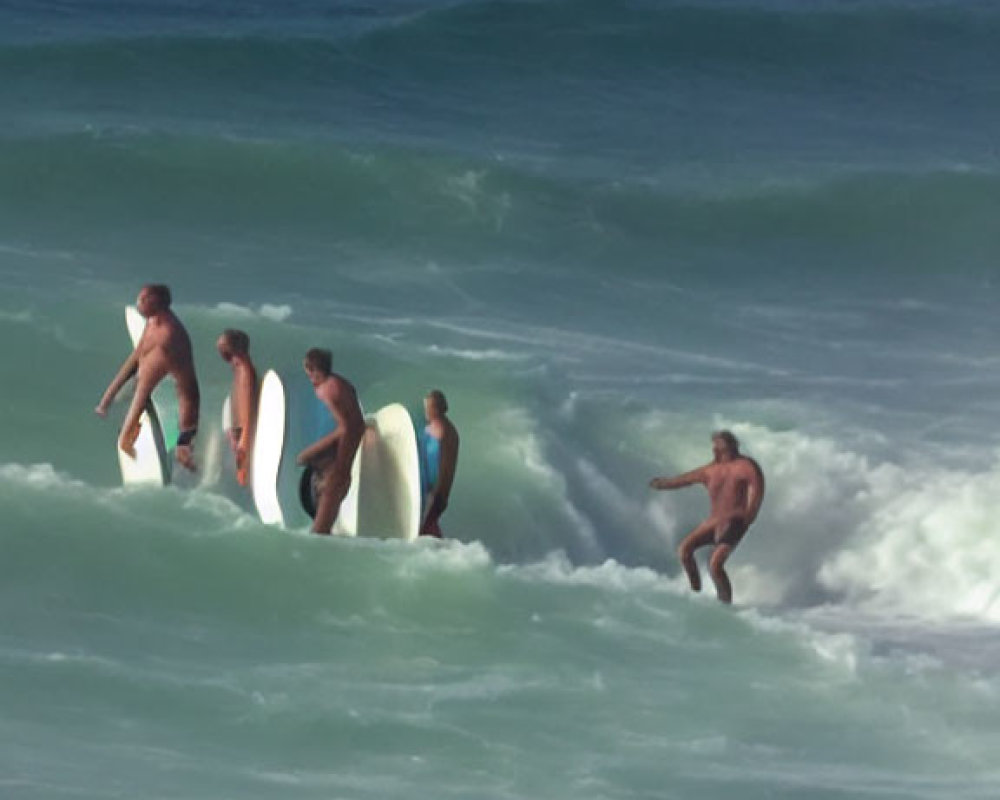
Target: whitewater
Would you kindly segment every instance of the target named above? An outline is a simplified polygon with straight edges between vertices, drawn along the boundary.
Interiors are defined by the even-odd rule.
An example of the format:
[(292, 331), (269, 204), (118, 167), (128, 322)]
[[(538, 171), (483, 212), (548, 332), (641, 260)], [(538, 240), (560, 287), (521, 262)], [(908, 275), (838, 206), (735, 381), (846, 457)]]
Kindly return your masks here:
[[(1000, 432), (1000, 357), (996, 356), (1000, 194), (1000, 10), (973, 0), (534, 1), (300, 0), (276, 6), (221, 0), (7, 2), (0, 4), (0, 790), (2, 798), (729, 798), (994, 798), (1000, 795)], [(207, 442), (231, 378), (212, 345), (226, 326), (247, 330), (256, 364), (296, 378), (306, 348), (327, 346), (368, 409), (401, 401), (420, 424), (422, 396), (443, 388), (463, 442), (443, 543), (329, 539), (261, 526), (245, 500), (211, 487), (123, 490), (113, 449), (122, 405), (103, 421), (92, 410), (129, 349), (122, 311), (145, 282), (167, 282), (194, 344)], [(652, 493), (647, 481), (708, 462), (712, 430), (730, 428), (767, 474), (762, 515), (730, 560), (735, 607), (689, 591), (674, 551), (708, 509), (702, 489)]]

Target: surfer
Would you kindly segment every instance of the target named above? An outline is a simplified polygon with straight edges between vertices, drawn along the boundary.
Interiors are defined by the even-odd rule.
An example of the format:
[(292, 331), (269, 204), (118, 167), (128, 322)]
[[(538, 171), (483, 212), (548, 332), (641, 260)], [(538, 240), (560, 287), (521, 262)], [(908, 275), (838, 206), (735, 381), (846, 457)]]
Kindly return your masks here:
[(740, 454), (738, 440), (730, 431), (716, 431), (712, 436), (713, 463), (673, 478), (658, 477), (650, 480), (650, 487), (659, 490), (672, 490), (700, 483), (706, 486), (711, 504), (709, 517), (684, 538), (678, 548), (678, 555), (687, 574), (692, 590), (701, 591), (701, 580), (699, 570), (693, 556), (695, 550), (708, 545), (715, 546), (708, 565), (720, 600), (724, 603), (732, 602), (732, 587), (723, 566), (756, 518), (762, 503), (765, 489), (764, 476), (758, 464), (752, 459)]
[(329, 534), (336, 519), (341, 505), (350, 488), (352, 463), (365, 432), (365, 423), (355, 388), (349, 381), (332, 371), (332, 353), (328, 350), (313, 348), (305, 354), (304, 369), (315, 390), (316, 397), (328, 408), (336, 424), (334, 431), (322, 437), (299, 453), (297, 463), (301, 465), (311, 465), (321, 475), (317, 486), (318, 498), (312, 531), (321, 534)]
[(240, 485), (247, 486), (249, 463), (255, 431), (257, 400), (257, 374), (249, 353), (249, 337), (244, 331), (226, 328), (217, 341), (216, 346), (220, 356), (233, 368), (233, 378), (230, 397), (231, 426), (226, 433), (236, 460), (236, 477)]
[(158, 284), (148, 284), (140, 290), (136, 305), (139, 312), (146, 320), (145, 328), (133, 352), (126, 360), (107, 389), (94, 411), (103, 418), (118, 393), (132, 376), (136, 376), (135, 392), (121, 429), (118, 445), (122, 451), (135, 459), (135, 443), (140, 431), (140, 418), (156, 386), (169, 374), (174, 378), (178, 402), (178, 419), (180, 432), (177, 439), (175, 452), (178, 462), (191, 471), (195, 469), (192, 451), (199, 418), (200, 394), (194, 366), (191, 342), (186, 329), (170, 308), (172, 300), (169, 287)]
[(426, 510), (420, 532), (421, 536), (442, 537), (439, 521), (447, 506), (457, 467), (459, 440), (457, 429), (447, 416), (448, 404), (444, 394), (439, 390), (432, 390), (423, 401), (427, 424), (421, 437), (421, 453), (423, 460), (422, 478)]

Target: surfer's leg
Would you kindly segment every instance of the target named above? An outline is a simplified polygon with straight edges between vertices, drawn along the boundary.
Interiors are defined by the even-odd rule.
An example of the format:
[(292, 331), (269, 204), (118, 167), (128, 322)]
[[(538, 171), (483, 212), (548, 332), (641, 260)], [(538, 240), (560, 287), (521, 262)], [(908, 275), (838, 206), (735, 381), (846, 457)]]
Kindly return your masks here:
[(178, 426), (181, 431), (196, 430), (199, 424), (200, 398), (200, 393), (196, 384), (192, 386), (182, 385), (178, 380), (177, 385), (178, 417)]
[(709, 561), (709, 567), (712, 578), (715, 584), (718, 598), (721, 602), (728, 604), (732, 603), (732, 589), (730, 581), (724, 567), (726, 561), (735, 547), (729, 544), (723, 543), (716, 546)]
[(178, 422), (180, 433), (175, 450), (175, 457), (180, 464), (192, 472), (196, 470), (193, 452), (194, 444), (193, 440), (199, 424), (200, 396), (199, 389), (196, 381), (186, 380), (184, 375), (174, 372), (178, 405)]
[(714, 540), (716, 545), (709, 562), (709, 567), (711, 575), (716, 587), (718, 597), (721, 602), (729, 604), (732, 600), (732, 589), (730, 581), (724, 567), (725, 563), (733, 551), (743, 538), (749, 526), (745, 522), (741, 516), (719, 523), (716, 528)]
[(352, 481), (351, 472), (354, 459), (365, 431), (361, 431), (357, 436), (341, 439), (336, 448), (336, 454), (331, 465), (324, 469), (324, 476), (317, 504), (317, 510), (312, 531), (316, 533), (329, 534), (339, 513), (340, 507), (350, 488)]
[(714, 543), (714, 524), (707, 521), (702, 523), (684, 538), (678, 547), (677, 553), (689, 580), (692, 590), (701, 591), (701, 580), (699, 571), (694, 558), (694, 551), (702, 547)]
[(349, 490), (351, 483), (350, 471), (344, 473), (332, 468), (322, 479), (312, 531), (319, 534), (330, 534), (341, 505)]
[(175, 456), (178, 462), (190, 471), (196, 471), (196, 467), (193, 454), (194, 438), (197, 433), (197, 428), (181, 430), (178, 436), (175, 448)]
[(448, 506), (447, 499), (438, 494), (434, 494), (430, 501), (429, 506), (420, 531), (420, 536), (431, 536), (439, 538), (443, 536), (439, 523), (440, 518)]

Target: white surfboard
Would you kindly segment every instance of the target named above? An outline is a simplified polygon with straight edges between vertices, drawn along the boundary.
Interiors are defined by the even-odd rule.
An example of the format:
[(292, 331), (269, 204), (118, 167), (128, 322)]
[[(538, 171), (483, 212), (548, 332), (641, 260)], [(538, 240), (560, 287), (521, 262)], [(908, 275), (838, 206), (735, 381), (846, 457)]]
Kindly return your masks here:
[(363, 445), (363, 460), (360, 478), (358, 518), (358, 535), (409, 540), (416, 539), (419, 533), (421, 506), (421, 491), (418, 448), (413, 423), (405, 407), (397, 403), (381, 408), (373, 417)]
[(252, 460), (251, 481), (252, 494), (259, 517), (264, 524), (284, 526), (285, 518), (279, 499), (279, 487), (278, 482), (286, 436), (286, 401), (284, 387), (280, 378), (274, 370), (269, 370), (265, 375), (261, 385)]
[[(120, 450), (116, 439), (115, 446), (118, 453), (120, 468), (124, 485), (145, 485), (162, 486), (170, 483), (171, 473), (171, 460), (166, 448), (158, 410), (151, 397), (140, 419), (141, 429), (135, 444), (136, 454), (134, 458)], [(145, 327), (146, 322), (134, 306), (126, 306), (126, 322), (133, 346), (137, 346)]]

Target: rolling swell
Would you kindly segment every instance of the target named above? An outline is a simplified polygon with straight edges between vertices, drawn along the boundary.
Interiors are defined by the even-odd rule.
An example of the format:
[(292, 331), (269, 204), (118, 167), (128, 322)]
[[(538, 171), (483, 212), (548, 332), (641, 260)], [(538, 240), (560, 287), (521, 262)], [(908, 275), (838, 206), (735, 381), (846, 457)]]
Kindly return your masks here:
[(832, 88), (845, 81), (872, 82), (871, 68), (880, 68), (876, 88), (921, 78), (959, 90), (981, 81), (985, 90), (1000, 58), (1000, 14), (990, 5), (898, 4), (802, 7), (782, 4), (757, 6), (673, 4), (661, 7), (643, 3), (485, 2), (461, 4), (372, 20), (364, 26), (329, 26), (320, 35), (247, 33), (226, 35), (165, 23), (162, 34), (8, 45), (0, 49), (0, 63), (8, 89), (45, 82), (83, 86), (114, 85), (118, 91), (161, 89), (267, 92), (289, 87), (339, 90), (345, 81), (362, 90), (394, 84), (401, 89), (423, 80), (434, 80), (437, 90), (487, 81), (529, 92), (559, 76), (596, 78), (600, 84), (623, 77), (658, 86), (680, 74), (794, 85), (805, 79), (820, 80)]
[(991, 222), (1000, 208), (1000, 175), (984, 170), (956, 169), (848, 174), (792, 183), (779, 182), (709, 189), (680, 185), (616, 182), (540, 173), (529, 166), (396, 148), (361, 149), (292, 142), (258, 142), (148, 134), (133, 136), (76, 136), (7, 141), (0, 156), (0, 207), (9, 238), (35, 231), (73, 237), (121, 225), (183, 237), (229, 231), (278, 246), (341, 245), (351, 243), (414, 258), (494, 260), (544, 260), (585, 268), (616, 257), (624, 271), (660, 270), (665, 257), (684, 270), (684, 257), (719, 248), (810, 256), (796, 268), (858, 268), (946, 270), (985, 268), (1000, 256), (1000, 243)]

